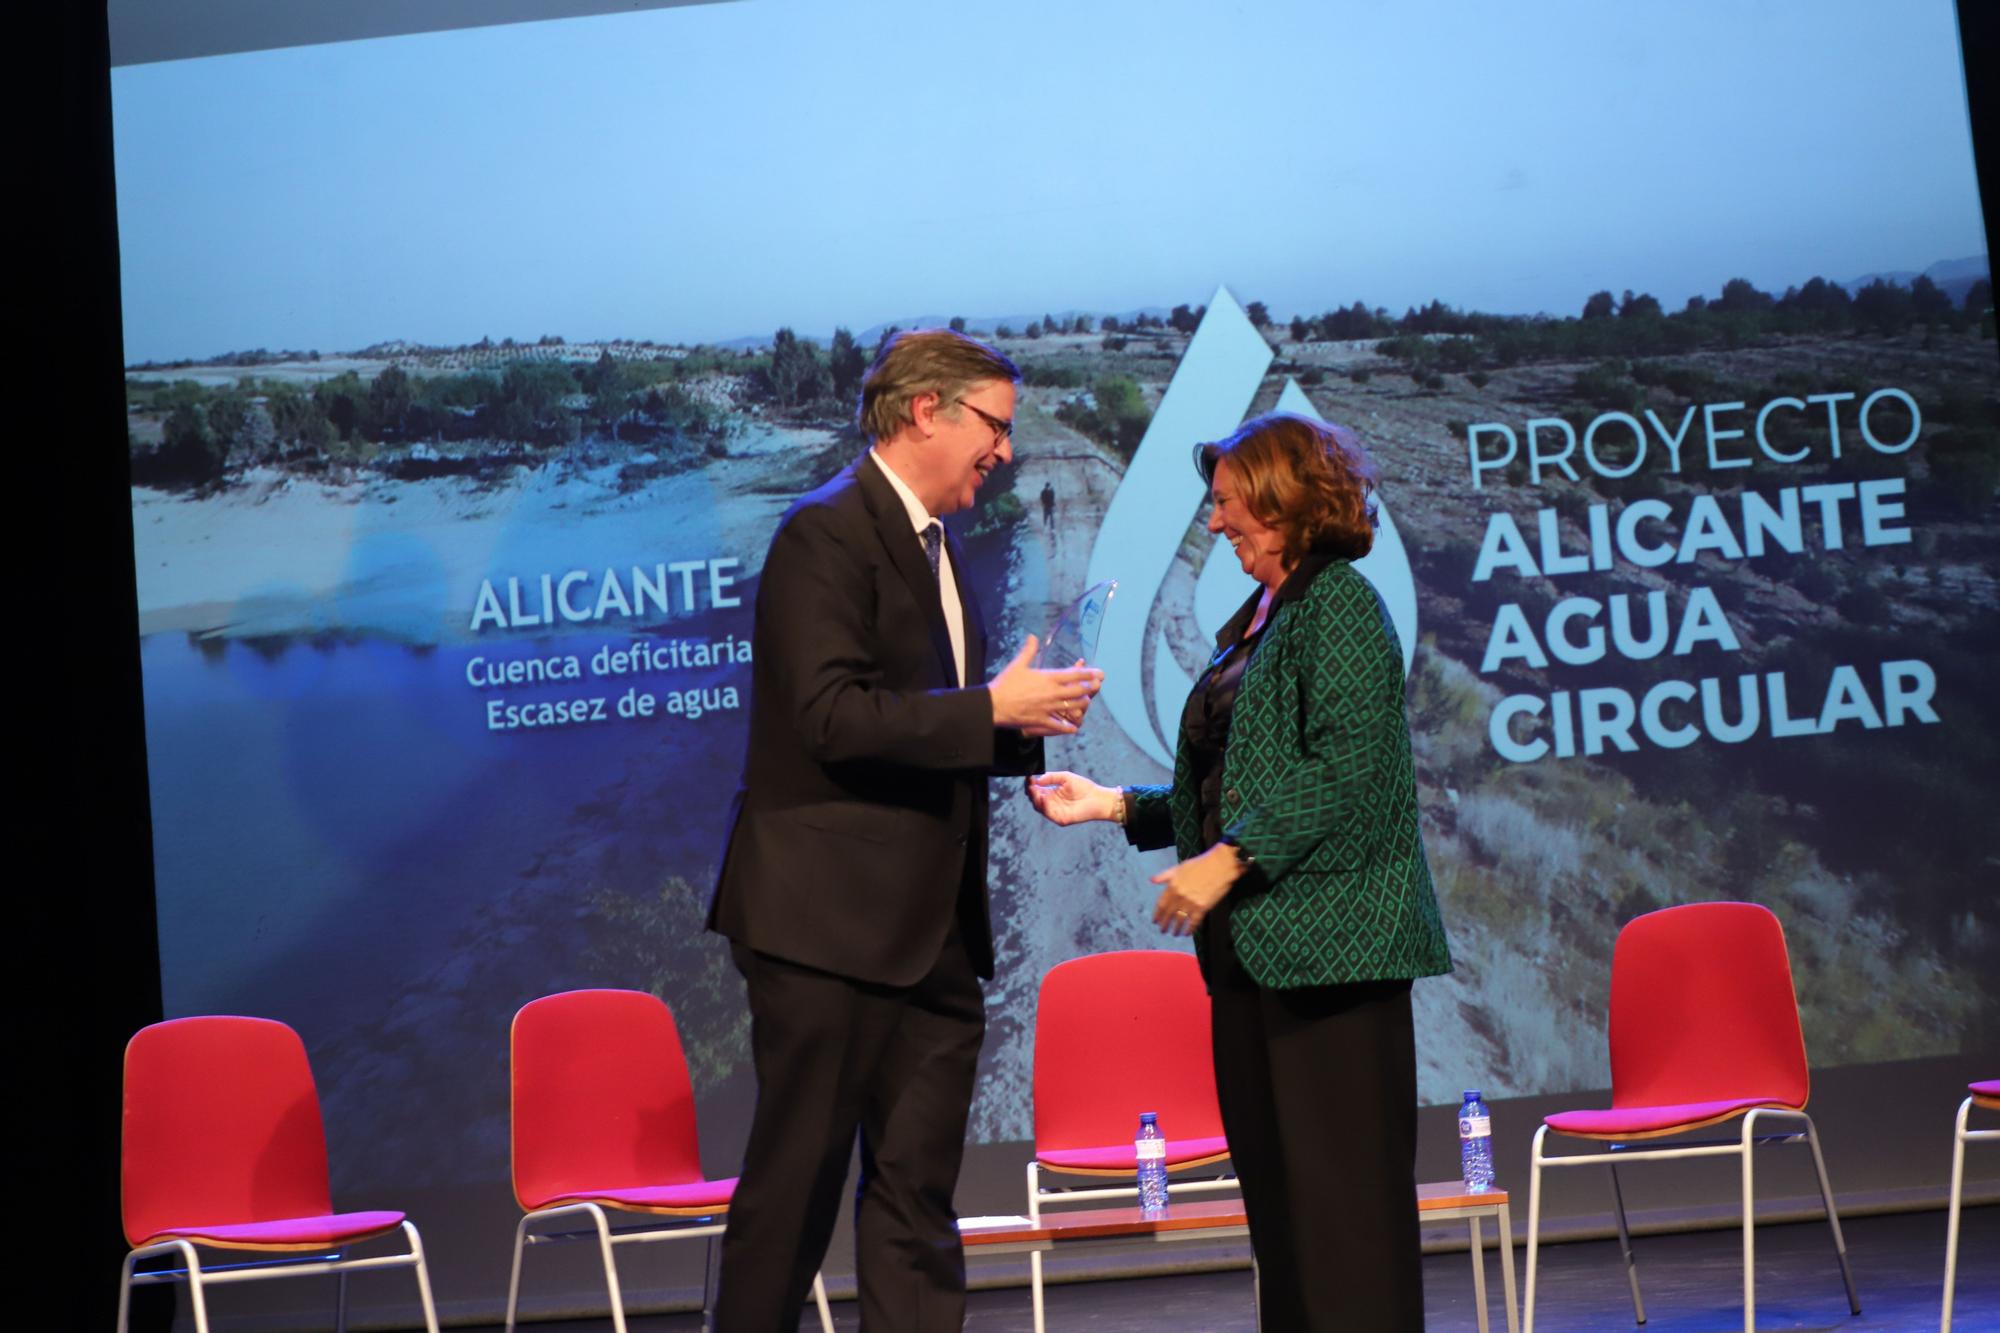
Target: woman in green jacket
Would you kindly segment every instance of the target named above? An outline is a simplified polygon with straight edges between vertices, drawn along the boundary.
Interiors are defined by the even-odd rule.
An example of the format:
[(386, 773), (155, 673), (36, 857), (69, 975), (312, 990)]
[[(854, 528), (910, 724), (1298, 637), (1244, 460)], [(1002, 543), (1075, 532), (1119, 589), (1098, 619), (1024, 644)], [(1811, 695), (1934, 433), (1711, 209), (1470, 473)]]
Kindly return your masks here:
[(1422, 1280), (1415, 1195), (1416, 1077), (1410, 982), (1452, 967), (1419, 831), (1400, 646), (1372, 584), (1350, 564), (1373, 546), (1373, 466), (1352, 435), (1291, 414), (1250, 420), (1229, 439), (1196, 450), (1213, 502), (1208, 529), (1227, 538), (1244, 570), (1262, 586), (1224, 628), (1183, 712), (1171, 785), (1110, 788), (1073, 773), (1051, 772), (1030, 781), (1034, 805), (1056, 824), (1115, 819), (1140, 850), (1174, 844), (1182, 860), (1163, 874), (1153, 919), (1167, 933), (1193, 933), (1211, 995), (1218, 1095), (1259, 1266), (1263, 1327), (1270, 1330), (1422, 1330)]

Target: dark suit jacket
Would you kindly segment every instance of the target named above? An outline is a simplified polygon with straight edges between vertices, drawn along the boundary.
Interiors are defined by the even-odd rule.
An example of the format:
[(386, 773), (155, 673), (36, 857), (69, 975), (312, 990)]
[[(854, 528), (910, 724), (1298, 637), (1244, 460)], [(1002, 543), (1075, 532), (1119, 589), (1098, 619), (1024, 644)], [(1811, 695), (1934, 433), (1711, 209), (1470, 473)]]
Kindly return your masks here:
[[(1040, 743), (994, 727), (985, 690), (959, 688), (937, 585), (906, 511), (872, 454), (865, 456), (787, 510), (771, 543), (756, 594), (748, 746), (708, 925), (738, 943), (779, 958), (867, 982), (906, 986), (920, 980), (935, 962), (955, 916), (978, 975), (993, 975), (993, 948), (986, 889), (987, 775), (1036, 772), (1042, 763)], [(960, 548), (946, 533), (965, 619), (966, 673), (975, 684), (985, 681), (985, 634)]]

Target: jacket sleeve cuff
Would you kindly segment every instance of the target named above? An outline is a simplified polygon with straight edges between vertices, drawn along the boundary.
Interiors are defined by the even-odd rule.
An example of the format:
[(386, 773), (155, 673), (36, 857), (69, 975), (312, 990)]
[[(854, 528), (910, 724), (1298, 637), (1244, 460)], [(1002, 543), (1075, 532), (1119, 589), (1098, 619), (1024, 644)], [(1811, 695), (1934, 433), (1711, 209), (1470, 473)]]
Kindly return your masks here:
[(1125, 836), (1130, 844), (1140, 850), (1151, 850), (1170, 845), (1174, 840), (1171, 814), (1170, 787), (1162, 785), (1137, 785), (1124, 788), (1126, 803)]

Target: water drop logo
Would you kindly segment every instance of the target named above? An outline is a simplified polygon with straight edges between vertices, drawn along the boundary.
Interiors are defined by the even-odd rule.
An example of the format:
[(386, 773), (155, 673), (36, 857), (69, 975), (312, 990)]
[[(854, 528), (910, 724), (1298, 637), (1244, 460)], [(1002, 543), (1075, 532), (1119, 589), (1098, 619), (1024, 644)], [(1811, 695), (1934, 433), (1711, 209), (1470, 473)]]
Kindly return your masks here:
[[(1120, 583), (1120, 600), (1105, 619), (1096, 662), (1107, 672), (1100, 698), (1132, 742), (1163, 766), (1171, 766), (1171, 741), (1193, 680), (1177, 661), (1164, 629), (1166, 619), (1187, 615), (1189, 607), (1163, 607), (1160, 593), (1187, 530), (1205, 496), (1190, 460), (1194, 443), (1225, 437), (1242, 423), (1274, 354), (1227, 289), (1218, 288), (1104, 516), (1090, 558), (1085, 586), (1115, 577)], [(1379, 532), (1372, 552), (1354, 565), (1373, 582), (1394, 624), (1408, 671), (1418, 630), (1415, 588), (1406, 550), (1390, 513), (1378, 494)], [(1234, 558), (1217, 558), (1212, 548), (1197, 579), (1191, 611), (1202, 634), (1212, 638), (1256, 587)], [(1295, 382), (1287, 379), (1276, 409), (1324, 421)]]

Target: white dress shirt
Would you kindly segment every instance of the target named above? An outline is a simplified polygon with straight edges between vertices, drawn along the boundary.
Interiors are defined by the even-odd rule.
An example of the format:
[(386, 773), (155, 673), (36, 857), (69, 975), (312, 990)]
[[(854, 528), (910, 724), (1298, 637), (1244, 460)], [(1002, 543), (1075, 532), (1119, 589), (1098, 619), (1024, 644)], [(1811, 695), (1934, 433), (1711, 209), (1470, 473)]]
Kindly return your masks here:
[[(969, 684), (966, 677), (964, 616), (948, 544), (941, 541), (938, 584), (944, 616), (947, 625), (959, 686), (964, 687)], [(938, 520), (930, 514), (915, 494), (877, 450), (871, 450), (872, 455), (905, 507), (915, 536), (920, 544), (923, 530)]]

